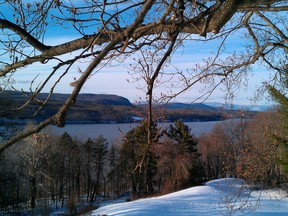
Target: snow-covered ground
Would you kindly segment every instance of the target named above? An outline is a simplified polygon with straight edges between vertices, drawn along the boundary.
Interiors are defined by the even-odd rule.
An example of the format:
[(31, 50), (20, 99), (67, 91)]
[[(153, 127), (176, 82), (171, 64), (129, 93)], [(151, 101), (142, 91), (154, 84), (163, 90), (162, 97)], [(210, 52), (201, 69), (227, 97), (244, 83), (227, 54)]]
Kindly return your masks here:
[(147, 215), (152, 216), (175, 216), (179, 215), (184, 216), (197, 216), (204, 215), (202, 216), (231, 215), (242, 215), (281, 216), (288, 216), (288, 201), (287, 194), (282, 191), (251, 191), (240, 180), (225, 178), (227, 179), (222, 179), (211, 181), (202, 186), (193, 187), (185, 190), (162, 196), (153, 198), (141, 199), (135, 201), (115, 204), (105, 206), (93, 211), (87, 215), (93, 215), (97, 216), (104, 215), (110, 216), (114, 215), (121, 216), (127, 216), (136, 215), (143, 216)]

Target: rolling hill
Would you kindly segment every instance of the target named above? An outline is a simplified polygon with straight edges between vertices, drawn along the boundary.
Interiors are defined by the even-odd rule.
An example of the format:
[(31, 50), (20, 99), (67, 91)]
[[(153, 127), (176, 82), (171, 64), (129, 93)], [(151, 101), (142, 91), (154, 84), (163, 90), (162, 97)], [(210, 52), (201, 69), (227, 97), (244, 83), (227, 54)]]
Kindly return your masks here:
[[(146, 118), (147, 113), (145, 104), (133, 105), (127, 98), (116, 95), (102, 94), (80, 94), (78, 97), (76, 102), (67, 113), (66, 119), (66, 123), (129, 123), (135, 121), (136, 117)], [(50, 98), (47, 104), (38, 112), (36, 116), (32, 118), (33, 114), (38, 110), (40, 103), (36, 100), (33, 101), (23, 109), (15, 111), (24, 104), (28, 97), (23, 93), (12, 91), (5, 91), (0, 94), (0, 120), (7, 119), (18, 121), (34, 121), (39, 122), (56, 113), (63, 103), (69, 96), (68, 94), (64, 94), (54, 93)], [(170, 103), (155, 107), (154, 111), (157, 117), (157, 121), (169, 121), (171, 122), (180, 119), (184, 121), (208, 121), (223, 120), (229, 118), (236, 118), (240, 114), (236, 111), (228, 111), (222, 108), (214, 107), (206, 104), (196, 103), (186, 104), (188, 103)], [(44, 101), (48, 95), (47, 93), (42, 93), (37, 96), (38, 100)]]
[(185, 215), (194, 216), (212, 216), (235, 215), (252, 215), (250, 216), (276, 215), (281, 216), (288, 215), (288, 199), (285, 191), (277, 190), (250, 190), (249, 186), (242, 180), (229, 178), (224, 179), (219, 179), (208, 182), (202, 186), (193, 187), (180, 191), (162, 196), (137, 200), (128, 202), (113, 204), (109, 204), (102, 203), (101, 207), (91, 212), (87, 215), (97, 216), (101, 215), (118, 216), (134, 216), (138, 215), (145, 216), (181, 216)]

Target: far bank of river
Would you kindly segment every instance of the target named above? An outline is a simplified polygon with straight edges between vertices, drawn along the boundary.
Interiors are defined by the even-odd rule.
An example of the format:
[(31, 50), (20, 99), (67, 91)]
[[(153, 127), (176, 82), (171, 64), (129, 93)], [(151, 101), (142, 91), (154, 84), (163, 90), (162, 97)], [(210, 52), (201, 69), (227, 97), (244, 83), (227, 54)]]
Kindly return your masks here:
[[(107, 140), (111, 142), (117, 139), (121, 139), (121, 134), (120, 130), (125, 133), (131, 130), (140, 123), (131, 123), (127, 124), (68, 124), (63, 128), (58, 128), (54, 126), (51, 126), (52, 131), (59, 136), (65, 132), (69, 133), (72, 137), (76, 137), (80, 139), (84, 140), (88, 138), (96, 138), (100, 135), (103, 135)], [(207, 133), (211, 131), (216, 124), (222, 121), (211, 121), (209, 122), (185, 122), (186, 125), (188, 125), (193, 135), (198, 136), (203, 133)], [(158, 125), (164, 128), (170, 126), (168, 125), (172, 123), (160, 123)]]

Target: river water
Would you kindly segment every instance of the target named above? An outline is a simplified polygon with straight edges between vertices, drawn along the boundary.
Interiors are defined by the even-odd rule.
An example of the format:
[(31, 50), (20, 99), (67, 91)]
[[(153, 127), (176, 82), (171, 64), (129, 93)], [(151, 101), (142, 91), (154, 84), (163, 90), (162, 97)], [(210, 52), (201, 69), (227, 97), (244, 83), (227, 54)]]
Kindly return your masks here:
[[(63, 128), (58, 128), (54, 126), (50, 127), (56, 135), (60, 135), (65, 132), (69, 133), (72, 137), (76, 137), (82, 140), (86, 140), (88, 138), (96, 138), (100, 135), (103, 135), (107, 140), (111, 142), (117, 139), (121, 139), (121, 132), (126, 133), (138, 125), (140, 123), (133, 123), (129, 124), (68, 124)], [(210, 122), (185, 122), (186, 126), (187, 124), (191, 130), (191, 133), (197, 136), (201, 135), (202, 133), (206, 133), (211, 131), (216, 124), (222, 121), (212, 121)], [(158, 125), (164, 128), (168, 127), (170, 123), (162, 123)]]

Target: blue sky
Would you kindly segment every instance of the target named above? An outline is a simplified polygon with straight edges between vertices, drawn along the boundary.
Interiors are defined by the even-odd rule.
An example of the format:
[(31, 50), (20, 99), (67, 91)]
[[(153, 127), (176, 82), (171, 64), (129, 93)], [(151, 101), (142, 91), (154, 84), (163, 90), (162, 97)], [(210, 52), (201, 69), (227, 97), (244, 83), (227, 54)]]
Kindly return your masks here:
[[(110, 94), (115, 94), (126, 97), (133, 103), (136, 101), (145, 99), (145, 92), (144, 92), (138, 88), (144, 85), (140, 82), (128, 82), (127, 80), (133, 80), (128, 73), (129, 69), (129, 64), (133, 61), (127, 58), (127, 61), (119, 65), (117, 63), (113, 66), (103, 68), (88, 79), (81, 91), (81, 93)], [(243, 86), (235, 91), (235, 96), (232, 102), (236, 104), (243, 104), (248, 105), (254, 103), (249, 99), (254, 98), (254, 94), (256, 90), (269, 75), (265, 68), (260, 68), (259, 66), (255, 66), (253, 72), (249, 77), (248, 84), (246, 87)], [(19, 70), (15, 75), (15, 87), (22, 88), (27, 91), (31, 81), (37, 74), (41, 74), (36, 79), (34, 87), (36, 87), (36, 83), (40, 83), (50, 73), (53, 66), (53, 62), (49, 62), (45, 65), (37, 63), (35, 65)], [(175, 65), (184, 70), (190, 67), (196, 62), (195, 60), (207, 57), (207, 52), (203, 49), (196, 53), (190, 50), (186, 51), (185, 49), (183, 54), (175, 54), (174, 59)], [(74, 77), (78, 78), (80, 75), (77, 71), (77, 67), (75, 67), (60, 83), (55, 90), (55, 92), (62, 93), (70, 93), (72, 89), (69, 84), (74, 80)], [(184, 94), (180, 95), (172, 101), (185, 102), (190, 103), (200, 96), (200, 90), (203, 86), (201, 84), (197, 84)], [(210, 102), (225, 102), (225, 91), (220, 87), (206, 100)], [(155, 94), (164, 93), (171, 89), (163, 87), (155, 88)], [(262, 100), (257, 101), (257, 104), (266, 104), (265, 96)], [(80, 65), (82, 69), (89, 63), (84, 63)], [(68, 37), (64, 36), (63, 38), (64, 42)], [(45, 91), (49, 91), (50, 89), (46, 87)]]
[[(145, 99), (145, 92), (137, 88), (144, 85), (139, 82), (129, 82), (126, 80), (132, 80), (128, 72), (130, 70), (129, 65), (132, 61), (131, 59), (127, 59), (124, 63), (120, 64), (116, 63), (112, 66), (103, 68), (88, 79), (80, 93), (110, 94), (115, 94), (126, 97), (133, 103), (141, 98), (141, 100)], [(263, 81), (269, 77), (269, 73), (265, 68), (255, 65), (253, 71), (249, 76), (248, 85), (245, 87), (243, 86), (235, 91), (235, 96), (232, 101), (233, 103), (249, 105), (255, 103), (250, 99), (254, 99), (254, 94), (258, 87), (260, 87)], [(30, 86), (30, 82), (35, 76), (39, 74), (36, 80), (34, 87), (36, 87), (36, 83), (41, 83), (51, 71), (54, 65), (53, 62), (49, 62), (45, 65), (38, 63), (29, 67), (18, 70), (14, 77), (15, 81), (15, 87), (27, 90)], [(189, 47), (194, 45), (187, 43), (188, 48), (186, 51), (186, 45), (182, 50), (174, 54), (173, 61), (175, 66), (184, 70), (188, 69), (199, 60), (208, 56), (210, 51), (204, 47), (203, 49), (196, 47), (197, 51), (189, 49)], [(74, 77), (78, 78), (80, 75), (77, 71), (77, 67), (75, 67), (66, 76), (57, 87), (55, 91), (59, 93), (70, 93), (72, 89), (69, 84), (74, 80)], [(201, 84), (197, 84), (184, 94), (178, 96), (174, 101), (190, 103), (200, 96)], [(210, 102), (225, 102), (225, 91), (220, 87), (206, 100)], [(60, 38), (56, 38), (52, 35), (47, 40), (47, 44), (56, 44), (62, 41), (64, 42), (75, 37), (72, 35), (64, 35)], [(170, 90), (169, 88), (160, 87), (155, 89), (156, 94), (164, 93)], [(262, 97), (262, 99), (257, 101), (257, 104), (267, 104), (266, 97)], [(84, 68), (89, 63), (82, 63), (79, 67)], [(50, 89), (46, 87), (45, 91), (49, 91)]]
[[(126, 97), (133, 103), (136, 101), (145, 99), (145, 92), (139, 89), (144, 84), (140, 82), (127, 82), (132, 80), (128, 72), (130, 70), (129, 65), (133, 60), (128, 59), (122, 64), (115, 63), (110, 67), (105, 67), (90, 77), (82, 88), (81, 93), (110, 94), (115, 94)], [(201, 43), (193, 41), (187, 41), (184, 46), (180, 48), (174, 55), (173, 60), (173, 65), (181, 70), (185, 71), (204, 58), (208, 57), (211, 53), (217, 49), (219, 41), (215, 41), (206, 43)], [(37, 63), (29, 67), (20, 69), (16, 72), (14, 77), (15, 81), (14, 86), (20, 89), (28, 90), (30, 86), (30, 81), (36, 77), (34, 84), (34, 88), (44, 80), (46, 76), (50, 73), (54, 65), (52, 61), (44, 65)], [(262, 82), (270, 76), (266, 69), (256, 65), (253, 71), (249, 77), (248, 85), (235, 90), (232, 102), (236, 104), (243, 104), (248, 105), (254, 103), (249, 99), (254, 98), (254, 94), (257, 88), (261, 86)], [(48, 29), (45, 40), (45, 44), (52, 45), (63, 43), (78, 37), (74, 32), (68, 29)], [(63, 93), (70, 93), (73, 88), (68, 84), (81, 75), (77, 72), (79, 67), (85, 69), (89, 62), (84, 62), (75, 66), (57, 86), (54, 92)], [(201, 85), (197, 84), (188, 91), (183, 94), (178, 96), (174, 101), (185, 102), (192, 102), (201, 95)], [(210, 102), (225, 102), (225, 89), (221, 86), (206, 100)], [(240, 49), (240, 45), (244, 42), (239, 37), (235, 36), (233, 41), (229, 41), (229, 50)], [(155, 94), (165, 93), (171, 90), (163, 85), (155, 90)], [(262, 99), (257, 101), (257, 104), (267, 104), (266, 98), (262, 96)], [(50, 83), (52, 85), (57, 78), (56, 76)], [(45, 91), (48, 92), (51, 88), (46, 88)], [(69, 54), (63, 57), (64, 58), (69, 58)], [(167, 68), (168, 71), (173, 68)]]

